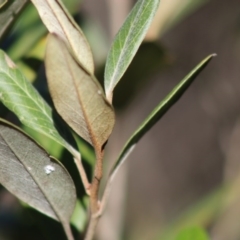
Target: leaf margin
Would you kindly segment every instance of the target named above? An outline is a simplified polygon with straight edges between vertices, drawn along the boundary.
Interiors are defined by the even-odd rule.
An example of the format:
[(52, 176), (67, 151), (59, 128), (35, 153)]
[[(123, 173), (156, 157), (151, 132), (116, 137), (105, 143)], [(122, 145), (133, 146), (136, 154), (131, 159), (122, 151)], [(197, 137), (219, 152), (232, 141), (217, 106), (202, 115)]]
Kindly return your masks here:
[[(126, 70), (134, 57), (141, 43), (144, 38), (151, 23), (159, 6), (160, 0), (138, 0), (115, 37), (113, 41), (106, 60), (104, 75), (104, 83), (106, 96), (110, 103), (112, 101), (112, 97), (114, 88), (120, 80)], [(138, 25), (138, 20), (141, 20), (141, 16), (146, 10), (149, 14), (145, 16), (146, 20), (143, 25)], [(136, 38), (137, 35), (137, 39), (132, 48), (131, 46), (132, 38)], [(127, 60), (125, 56), (129, 54), (130, 51), (130, 55)], [(122, 41), (122, 36), (124, 36), (124, 41)], [(117, 58), (115, 52), (118, 52)], [(117, 51), (119, 44), (120, 49)], [(121, 46), (123, 42), (123, 48)], [(148, 10), (148, 5), (150, 6)], [(136, 30), (137, 34), (135, 34)]]
[[(12, 78), (12, 81), (20, 85), (19, 77), (20, 75), (22, 86), (21, 85), (22, 90), (29, 91), (32, 93), (25, 93), (24, 97), (28, 97), (28, 101), (30, 102), (33, 100), (39, 108), (38, 110), (40, 113), (42, 109), (44, 109), (46, 118), (50, 118), (49, 122), (52, 127), (48, 131), (52, 131), (50, 135), (45, 131), (39, 128), (42, 127), (34, 127), (29, 124), (25, 116), (22, 117), (22, 113), (16, 113), (15, 108), (14, 101), (4, 100), (5, 95), (10, 93), (2, 90), (0, 93), (0, 100), (5, 106), (16, 114), (22, 124), (32, 129), (45, 135), (61, 145), (70, 151), (76, 157), (80, 158), (80, 153), (63, 138), (59, 133), (54, 124), (55, 124), (52, 118), (52, 109), (41, 96), (38, 92), (26, 78), (20, 70), (10, 58), (3, 50), (0, 50), (0, 74), (10, 75), (6, 78)], [(28, 114), (33, 117), (29, 117), (33, 121), (37, 121), (36, 116), (32, 112), (28, 111)], [(53, 131), (57, 137), (55, 138), (53, 137)], [(8, 80), (7, 84), (11, 84)]]
[[(92, 52), (89, 44), (84, 34), (81, 29), (77, 24), (69, 13), (67, 9), (61, 1), (62, 0), (31, 0), (31, 1), (37, 10), (40, 17), (43, 23), (46, 27), (50, 33), (57, 34), (66, 43), (76, 59), (82, 66), (87, 71), (92, 74), (94, 73), (94, 62)], [(54, 26), (54, 22), (58, 22), (56, 26)], [(51, 21), (49, 21), (49, 17), (52, 17)], [(77, 37), (77, 43), (74, 42)]]
[[(59, 114), (64, 120), (74, 131), (78, 135), (93, 146), (96, 151), (100, 151), (108, 139), (111, 133), (114, 126), (115, 120), (115, 115), (113, 107), (108, 101), (105, 96), (102, 88), (100, 84), (95, 77), (83, 68), (76, 59), (71, 51), (67, 47), (66, 43), (56, 34), (49, 33), (47, 41), (46, 50), (45, 60), (47, 80), (49, 88), (50, 93), (55, 106)], [(69, 119), (69, 115), (71, 115), (71, 110), (66, 113), (61, 110), (60, 109), (61, 104), (57, 103), (61, 100), (58, 100), (59, 96), (56, 97), (61, 89), (57, 89), (55, 84), (55, 89), (49, 84), (54, 84), (54, 81), (51, 79), (56, 79), (55, 72), (53, 75), (53, 67), (49, 66), (51, 65), (55, 66), (56, 63), (50, 62), (54, 60), (50, 55), (52, 54), (53, 46), (57, 46), (65, 52), (65, 56), (66, 66), (69, 71), (67, 74), (71, 75), (72, 80), (74, 83), (72, 84), (77, 98), (76, 101), (81, 109), (79, 113), (79, 116), (81, 112), (88, 131), (89, 139), (82, 134), (80, 129), (73, 125)], [(95, 106), (88, 110), (86, 106), (85, 99), (81, 97), (80, 90), (80, 82), (76, 81), (74, 70), (77, 66), (77, 70), (82, 72), (82, 78), (86, 78), (86, 82), (90, 80), (92, 85), (95, 89), (97, 91), (94, 93), (97, 98), (101, 100), (102, 104), (105, 108), (100, 115), (108, 113), (108, 115), (111, 115), (111, 120), (108, 125), (102, 133), (97, 136), (95, 135), (98, 130), (96, 132), (97, 127), (99, 128), (98, 124), (94, 124), (90, 123), (89, 118), (89, 112), (93, 112), (92, 110)], [(55, 98), (57, 99), (58, 102), (55, 102)], [(54, 55), (55, 58), (55, 52)], [(99, 115), (96, 116), (99, 117)]]
[[(69, 240), (73, 240), (73, 239), (69, 223), (75, 207), (77, 201), (77, 197), (76, 188), (73, 180), (71, 176), (63, 164), (57, 159), (50, 156), (43, 147), (42, 147), (31, 137), (21, 129), (17, 126), (10, 122), (0, 117), (0, 125), (10, 129), (18, 134), (22, 135), (25, 140), (28, 139), (29, 143), (27, 145), (31, 142), (34, 146), (34, 147), (39, 149), (43, 155), (45, 159), (47, 158), (51, 162), (58, 166), (64, 173), (68, 180), (72, 188), (67, 190), (71, 191), (71, 206), (69, 212), (69, 202), (67, 202), (68, 205), (67, 214), (64, 210), (61, 214), (62, 208), (56, 207), (56, 203), (51, 202), (53, 201), (57, 201), (46, 195), (46, 191), (41, 186), (47, 183), (42, 182), (42, 183), (39, 182), (40, 178), (39, 179), (34, 177), (31, 172), (32, 168), (26, 166), (24, 161), (20, 159), (20, 157), (15, 153), (16, 149), (12, 149), (11, 144), (10, 146), (8, 142), (7, 148), (10, 148), (10, 152), (12, 151), (17, 159), (25, 168), (26, 172), (32, 176), (33, 181), (37, 186), (47, 202), (52, 210), (54, 212), (55, 216), (48, 213), (42, 209), (32, 205), (27, 202), (20, 197), (19, 193), (16, 193), (11, 190), (2, 182), (1, 184), (10, 192), (20, 200), (26, 202), (30, 207), (35, 209), (45, 215), (61, 223), (66, 235)], [(3, 137), (1, 132), (1, 137), (5, 141)], [(39, 163), (35, 163), (37, 167)]]
[(163, 100), (161, 100), (159, 104), (155, 108), (135, 131), (127, 141), (121, 151), (116, 161), (110, 171), (109, 175), (103, 195), (102, 201), (103, 205), (101, 209), (101, 213), (104, 209), (111, 187), (111, 185), (117, 173), (135, 147), (139, 140), (144, 136), (146, 132), (150, 130), (164, 115), (181, 97), (184, 93), (190, 86), (198, 75), (208, 64), (212, 59), (218, 55), (214, 53), (208, 56), (204, 59), (198, 64), (178, 83)]

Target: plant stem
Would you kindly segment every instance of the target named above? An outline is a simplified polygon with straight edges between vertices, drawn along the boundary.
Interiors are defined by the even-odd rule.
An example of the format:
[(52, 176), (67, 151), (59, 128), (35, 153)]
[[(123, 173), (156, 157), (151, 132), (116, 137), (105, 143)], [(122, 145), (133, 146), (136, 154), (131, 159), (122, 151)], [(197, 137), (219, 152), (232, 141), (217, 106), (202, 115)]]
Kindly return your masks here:
[(62, 222), (62, 225), (64, 229), (64, 231), (66, 235), (68, 240), (74, 240), (74, 239), (71, 229), (70, 225), (67, 221), (67, 223)]
[(103, 173), (103, 161), (104, 151), (102, 150), (97, 151), (96, 149), (96, 163), (94, 171), (94, 174), (90, 190), (90, 209), (91, 215), (86, 234), (84, 240), (92, 240), (94, 236), (97, 224), (100, 217), (99, 213), (100, 205), (98, 198), (99, 190), (99, 188)]
[(92, 181), (91, 188), (90, 202), (91, 214), (94, 215), (98, 212), (99, 208), (99, 203), (98, 198), (99, 188), (103, 173), (103, 161), (104, 151), (96, 151), (96, 163), (94, 171), (94, 176)]
[(82, 181), (86, 194), (90, 196), (90, 191), (91, 185), (88, 180), (87, 175), (83, 166), (82, 163), (81, 159), (79, 158), (74, 157), (74, 161), (76, 165)]
[(96, 216), (92, 215), (91, 216), (87, 230), (84, 240), (92, 240), (94, 236), (96, 229), (97, 224), (100, 216)]

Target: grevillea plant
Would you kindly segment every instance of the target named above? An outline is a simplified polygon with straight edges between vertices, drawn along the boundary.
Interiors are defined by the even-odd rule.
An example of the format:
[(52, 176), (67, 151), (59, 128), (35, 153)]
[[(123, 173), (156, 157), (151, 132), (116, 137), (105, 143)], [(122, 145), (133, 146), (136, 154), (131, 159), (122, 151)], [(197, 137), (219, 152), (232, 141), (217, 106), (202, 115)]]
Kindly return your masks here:
[[(103, 89), (94, 75), (94, 63), (90, 47), (82, 31), (59, 0), (31, 0), (37, 10), (42, 21), (48, 30), (45, 58), (46, 73), (49, 91), (56, 110), (66, 124), (59, 125), (54, 111), (39, 94), (4, 51), (0, 50), (0, 98), (3, 104), (17, 116), (22, 125), (41, 134), (62, 146), (70, 152), (80, 175), (86, 193), (89, 197), (89, 214), (84, 239), (89, 240), (93, 239), (97, 223), (104, 210), (114, 178), (121, 166), (136, 146), (138, 142), (153, 125), (160, 120), (163, 116), (188, 88), (197, 76), (206, 66), (215, 54), (210, 55), (201, 62), (166, 96), (132, 135), (126, 143), (110, 172), (103, 194), (99, 195), (99, 188), (103, 174), (103, 164), (104, 152), (115, 122), (114, 106), (112, 106), (112, 99), (114, 95), (114, 89), (127, 69), (138, 49), (149, 27), (159, 5), (160, 0), (138, 0), (112, 43), (106, 62)], [(0, 119), (0, 183), (13, 194), (21, 200), (37, 210), (61, 223), (68, 240), (74, 240), (70, 225), (70, 218), (73, 213), (77, 199), (75, 185), (69, 173), (58, 160), (53, 158), (33, 139), (16, 126), (5, 120)], [(78, 135), (92, 146), (95, 152), (95, 161), (92, 178), (89, 180), (81, 160), (81, 154), (71, 138), (72, 132)], [(0, 32), (2, 36), (14, 20), (14, 16), (26, 5), (27, 1), (5, 1), (1, 7), (0, 21), (5, 23)]]

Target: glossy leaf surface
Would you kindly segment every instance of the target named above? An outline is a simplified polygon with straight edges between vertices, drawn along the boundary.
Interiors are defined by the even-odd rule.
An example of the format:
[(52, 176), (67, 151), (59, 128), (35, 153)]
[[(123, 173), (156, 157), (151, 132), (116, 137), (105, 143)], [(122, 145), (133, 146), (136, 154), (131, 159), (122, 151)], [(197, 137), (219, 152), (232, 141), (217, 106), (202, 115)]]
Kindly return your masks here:
[(102, 88), (95, 79), (94, 76), (88, 74), (78, 63), (72, 56), (63, 41), (54, 35), (49, 35), (47, 46), (45, 62), (49, 88), (54, 104), (58, 112), (62, 117), (72, 128), (78, 134), (87, 141), (94, 146), (95, 149), (100, 149), (107, 140), (112, 130), (114, 123), (114, 112), (111, 106), (105, 98)]
[(57, 160), (51, 159), (45, 151), (40, 147), (29, 137), (20, 130), (11, 124), (1, 120), (0, 125), (0, 183), (12, 193), (20, 199), (39, 211), (58, 221), (65, 223), (69, 222), (69, 220), (75, 207), (76, 197), (75, 187), (70, 176), (66, 170)]
[(90, 47), (84, 35), (80, 29), (74, 21), (63, 5), (60, 0), (31, 0), (37, 9), (42, 20), (45, 25), (50, 33), (54, 33), (55, 34), (65, 41), (73, 52), (75, 56), (83, 67), (90, 73), (93, 74), (94, 70), (94, 66), (93, 59)]
[(111, 171), (109, 180), (105, 191), (108, 192), (112, 181), (121, 166), (135, 147), (137, 143), (144, 135), (148, 131), (154, 126), (154, 124), (158, 122), (162, 117), (179, 99), (188, 88), (201, 71), (205, 68), (210, 61), (217, 54), (212, 54), (206, 58), (193, 69), (172, 91), (168, 94), (164, 100), (160, 102), (160, 103), (147, 118), (134, 133), (127, 142), (124, 147), (121, 153)]
[(0, 50), (0, 99), (4, 105), (16, 114), (21, 122), (28, 127), (47, 136), (60, 144), (68, 149), (72, 153), (76, 154), (76, 152), (59, 134), (56, 128), (52, 118), (52, 110), (31, 84), (31, 83), (26, 80), (24, 76), (10, 59), (4, 52)]
[(106, 95), (108, 100), (111, 101), (114, 88), (128, 67), (137, 51), (149, 27), (158, 8), (160, 0), (138, 0), (134, 7), (121, 28), (116, 36), (114, 40), (107, 58), (106, 66), (105, 71), (105, 78), (104, 82)]

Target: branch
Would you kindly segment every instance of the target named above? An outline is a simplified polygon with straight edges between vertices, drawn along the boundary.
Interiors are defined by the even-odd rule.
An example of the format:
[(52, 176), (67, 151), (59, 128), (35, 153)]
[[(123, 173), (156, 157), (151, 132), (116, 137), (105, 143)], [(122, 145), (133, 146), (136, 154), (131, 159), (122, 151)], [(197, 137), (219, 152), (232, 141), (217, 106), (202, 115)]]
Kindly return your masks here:
[(94, 174), (90, 190), (90, 207), (91, 215), (86, 234), (84, 240), (92, 240), (94, 236), (96, 228), (98, 222), (100, 217), (100, 213), (101, 205), (98, 199), (99, 189), (103, 173), (103, 161), (104, 151), (102, 150), (97, 150), (96, 148), (96, 163), (94, 171)]
[(88, 180), (86, 172), (82, 164), (81, 158), (80, 156), (78, 157), (74, 157), (74, 161), (75, 163), (81, 178), (86, 194), (90, 196), (90, 191), (91, 185)]

